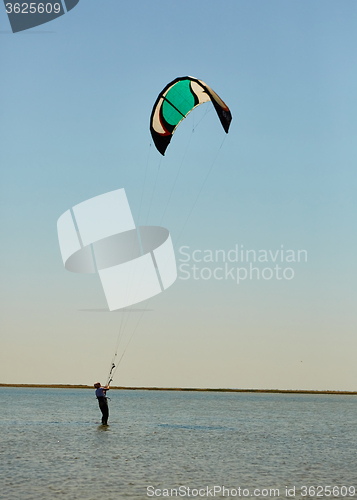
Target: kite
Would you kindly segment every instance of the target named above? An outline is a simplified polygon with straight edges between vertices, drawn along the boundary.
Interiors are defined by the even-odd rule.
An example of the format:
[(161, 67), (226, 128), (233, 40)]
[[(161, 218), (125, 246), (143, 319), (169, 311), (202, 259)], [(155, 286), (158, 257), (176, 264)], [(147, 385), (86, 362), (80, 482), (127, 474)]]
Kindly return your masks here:
[(150, 121), (150, 129), (152, 137), (156, 147), (163, 156), (177, 127), (184, 118), (197, 106), (205, 102), (211, 101), (217, 113), (225, 132), (228, 133), (229, 128), (232, 118), (231, 112), (228, 107), (212, 89), (202, 81), (191, 76), (177, 78), (167, 85), (158, 96), (153, 108)]

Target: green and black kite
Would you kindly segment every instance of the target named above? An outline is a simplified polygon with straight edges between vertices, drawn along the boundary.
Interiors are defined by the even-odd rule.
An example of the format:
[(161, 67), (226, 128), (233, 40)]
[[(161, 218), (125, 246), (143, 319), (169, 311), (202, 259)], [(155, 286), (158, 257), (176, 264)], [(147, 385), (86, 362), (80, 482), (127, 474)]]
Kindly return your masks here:
[(167, 85), (158, 96), (152, 111), (150, 122), (150, 130), (156, 147), (163, 156), (177, 127), (184, 118), (197, 106), (211, 100), (226, 133), (228, 132), (232, 117), (231, 113), (228, 107), (212, 89), (202, 81), (191, 76), (177, 78)]

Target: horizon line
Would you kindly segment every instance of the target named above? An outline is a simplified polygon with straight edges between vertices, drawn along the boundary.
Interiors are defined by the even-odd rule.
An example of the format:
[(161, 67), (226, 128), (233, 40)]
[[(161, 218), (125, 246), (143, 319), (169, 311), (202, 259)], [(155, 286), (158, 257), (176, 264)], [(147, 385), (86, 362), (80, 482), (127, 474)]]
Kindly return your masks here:
[[(110, 390), (141, 390), (164, 391), (209, 392), (222, 392), (245, 393), (271, 393), (294, 394), (314, 394), (337, 395), (357, 395), (357, 391), (333, 390), (283, 389), (253, 389), (211, 388), (161, 387), (145, 387), (141, 386), (136, 387), (124, 386), (111, 386)], [(82, 384), (12, 384), (0, 383), (0, 387), (27, 388), (50, 388), (73, 389), (93, 389), (93, 386)]]

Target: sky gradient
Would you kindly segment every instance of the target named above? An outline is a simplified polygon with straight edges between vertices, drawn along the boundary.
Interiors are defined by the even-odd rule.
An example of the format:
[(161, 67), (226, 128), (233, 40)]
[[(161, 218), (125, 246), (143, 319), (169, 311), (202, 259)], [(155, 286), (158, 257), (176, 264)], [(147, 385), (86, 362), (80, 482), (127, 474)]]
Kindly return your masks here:
[[(12, 35), (4, 7), (0, 9), (1, 119), (1, 326), (0, 383), (92, 383), (106, 378), (123, 315), (125, 326), (123, 344), (132, 338), (114, 380), (115, 385), (203, 387), (357, 390), (356, 286), (356, 201), (357, 67), (356, 40), (357, 6), (355, 2), (291, 0), (204, 2), (194, 2), (84, 0), (63, 17), (29, 31)], [(173, 237), (179, 266), (180, 247), (229, 251), (237, 245), (257, 250), (306, 249), (308, 262), (295, 263), (293, 280), (214, 280), (179, 280), (169, 289), (151, 300), (144, 313), (145, 303), (136, 305), (133, 314), (104, 312), (106, 304), (98, 276), (73, 274), (63, 268), (56, 232), (57, 218), (69, 208), (96, 195), (124, 187), (137, 224), (165, 225)], [(225, 134), (210, 103), (201, 105), (179, 126), (163, 160), (150, 142), (149, 117), (158, 93), (172, 78), (193, 75), (209, 84), (230, 107), (233, 117), (229, 135)]]

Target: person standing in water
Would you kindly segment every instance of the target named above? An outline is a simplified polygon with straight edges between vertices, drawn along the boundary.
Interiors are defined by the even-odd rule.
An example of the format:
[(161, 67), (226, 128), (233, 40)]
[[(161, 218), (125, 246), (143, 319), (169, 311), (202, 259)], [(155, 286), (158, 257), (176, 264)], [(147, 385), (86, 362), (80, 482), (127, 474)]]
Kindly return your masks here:
[(102, 424), (104, 425), (108, 425), (109, 410), (108, 405), (106, 394), (106, 391), (109, 390), (109, 385), (102, 387), (100, 383), (98, 382), (93, 385), (96, 389), (95, 393), (98, 400), (99, 406), (102, 413)]

